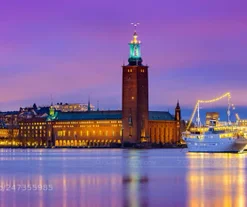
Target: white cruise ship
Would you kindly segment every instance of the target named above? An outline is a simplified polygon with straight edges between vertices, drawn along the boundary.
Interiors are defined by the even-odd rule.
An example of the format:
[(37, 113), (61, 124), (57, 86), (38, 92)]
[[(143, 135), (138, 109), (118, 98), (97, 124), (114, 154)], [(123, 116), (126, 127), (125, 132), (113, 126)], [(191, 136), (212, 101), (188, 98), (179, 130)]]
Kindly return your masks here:
[(183, 140), (186, 142), (189, 152), (232, 152), (239, 153), (243, 152), (245, 148), (247, 145), (247, 139), (246, 139), (242, 137), (234, 136), (233, 132), (222, 131), (218, 131), (214, 130), (214, 127), (209, 127), (209, 130), (205, 132), (201, 133), (197, 132), (192, 133), (188, 132), (183, 133)]
[[(239, 125), (240, 117), (236, 114), (237, 120), (236, 124), (233, 124), (230, 119), (231, 112), (230, 110), (235, 108), (233, 104), (232, 105), (230, 101), (231, 97), (229, 91), (221, 96), (210, 100), (198, 100), (196, 104), (190, 120), (188, 124), (186, 129), (187, 131), (183, 133), (183, 140), (186, 142), (189, 152), (235, 152), (239, 153), (244, 151), (245, 148), (247, 148), (247, 143), (246, 130), (243, 126)], [(212, 116), (213, 120), (209, 120), (208, 126), (202, 126), (200, 116), (200, 104), (213, 103), (227, 97), (228, 99), (228, 105), (227, 114), (228, 120), (224, 123), (219, 123), (217, 118), (213, 117)], [(197, 111), (196, 127), (190, 128), (190, 127)], [(216, 114), (214, 111), (212, 114)]]

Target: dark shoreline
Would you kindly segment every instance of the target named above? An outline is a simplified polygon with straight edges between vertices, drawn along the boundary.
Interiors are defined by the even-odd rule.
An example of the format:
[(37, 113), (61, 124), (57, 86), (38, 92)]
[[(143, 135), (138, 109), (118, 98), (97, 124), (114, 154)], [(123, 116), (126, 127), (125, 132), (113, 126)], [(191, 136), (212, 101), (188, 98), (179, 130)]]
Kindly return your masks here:
[(187, 148), (187, 146), (185, 145), (174, 145), (156, 146), (130, 146), (122, 147), (121, 145), (119, 146), (101, 147), (92, 146), (90, 147), (81, 147), (77, 146), (63, 147), (56, 146), (58, 147), (38, 147), (40, 146), (34, 147), (28, 147), (14, 146), (16, 147), (10, 146), (1, 146), (0, 149), (121, 149), (119, 148), (128, 149), (176, 149)]

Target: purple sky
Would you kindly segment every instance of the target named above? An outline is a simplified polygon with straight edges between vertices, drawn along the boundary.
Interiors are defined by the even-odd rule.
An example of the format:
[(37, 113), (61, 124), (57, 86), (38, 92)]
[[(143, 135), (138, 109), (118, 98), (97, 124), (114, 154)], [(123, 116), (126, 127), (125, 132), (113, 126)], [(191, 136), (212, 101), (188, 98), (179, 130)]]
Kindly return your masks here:
[(91, 95), (93, 105), (99, 100), (102, 108), (121, 108), (121, 65), (128, 60), (128, 43), (132, 38), (133, 29), (129, 22), (138, 21), (142, 24), (138, 29), (139, 37), (142, 42), (142, 55), (145, 64), (150, 66), (150, 109), (173, 106), (179, 98), (182, 106), (193, 106), (198, 98), (207, 99), (220, 95), (227, 91), (231, 91), (233, 100), (236, 105), (247, 105), (247, 4), (246, 0), (178, 0), (140, 1), (126, 0), (122, 1), (110, 0), (106, 1), (62, 0), (44, 0), (40, 1), (26, 0), (2, 0), (0, 16), (0, 110), (10, 110), (17, 109), (21, 106), (31, 105), (35, 102), (39, 104), (49, 104), (53, 94), (54, 102), (87, 102), (88, 93)]

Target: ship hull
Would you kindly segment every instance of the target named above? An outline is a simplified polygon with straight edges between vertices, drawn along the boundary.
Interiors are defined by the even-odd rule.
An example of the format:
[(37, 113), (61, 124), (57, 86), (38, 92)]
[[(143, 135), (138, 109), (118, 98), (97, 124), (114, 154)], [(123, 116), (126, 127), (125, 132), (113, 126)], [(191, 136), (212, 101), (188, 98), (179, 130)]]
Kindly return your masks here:
[(232, 153), (239, 153), (243, 152), (245, 147), (246, 147), (246, 143), (244, 142), (236, 142), (236, 139), (214, 139), (208, 140), (191, 138), (186, 138), (184, 139), (187, 145), (189, 153), (190, 152), (197, 152), (214, 153), (218, 152), (219, 153), (223, 152)]

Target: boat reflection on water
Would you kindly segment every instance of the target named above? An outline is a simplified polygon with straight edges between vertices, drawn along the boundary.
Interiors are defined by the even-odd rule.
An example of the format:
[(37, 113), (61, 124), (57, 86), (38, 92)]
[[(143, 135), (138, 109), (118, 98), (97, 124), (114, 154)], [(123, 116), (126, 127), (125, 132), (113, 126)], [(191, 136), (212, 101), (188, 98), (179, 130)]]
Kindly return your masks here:
[(247, 206), (246, 199), (246, 186), (245, 163), (245, 158), (246, 154), (206, 154), (202, 153), (196, 154), (187, 153), (187, 158), (189, 162), (187, 177), (188, 200), (188, 206), (194, 207), (213, 206), (222, 206), (226, 207), (235, 206), (241, 207), (242, 206)]

